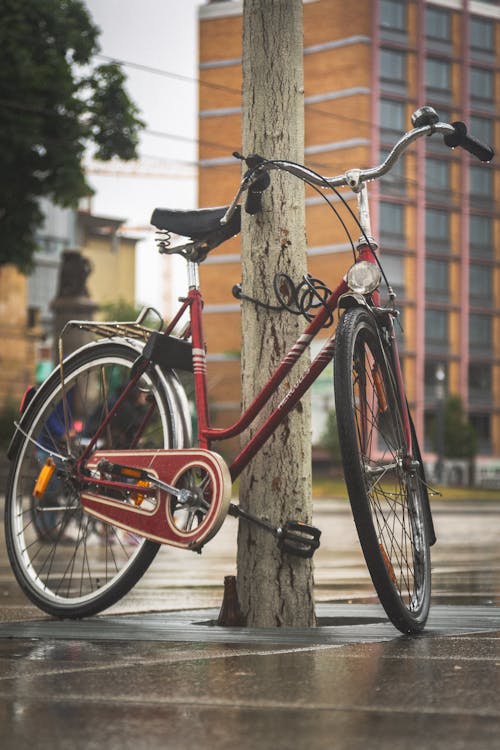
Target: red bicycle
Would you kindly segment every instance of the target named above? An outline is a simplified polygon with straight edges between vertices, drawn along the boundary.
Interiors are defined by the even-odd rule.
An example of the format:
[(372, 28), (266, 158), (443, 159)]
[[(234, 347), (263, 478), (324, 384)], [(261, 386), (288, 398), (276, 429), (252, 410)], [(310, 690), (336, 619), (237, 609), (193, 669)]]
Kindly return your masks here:
[[(381, 602), (393, 624), (403, 632), (419, 632), (424, 626), (429, 612), (431, 587), (430, 548), (435, 539), (422, 459), (406, 400), (394, 326), (394, 295), (378, 259), (371, 232), (366, 183), (388, 172), (406, 148), (419, 137), (440, 133), (449, 147), (462, 146), (483, 161), (490, 161), (494, 151), (469, 136), (463, 123), (443, 124), (431, 107), (423, 107), (412, 115), (413, 129), (402, 135), (382, 165), (327, 179), (300, 164), (254, 156), (246, 159), (248, 169), (230, 207), (192, 211), (155, 210), (151, 222), (167, 235), (159, 250), (183, 254), (188, 263), (189, 290), (178, 312), (163, 333), (145, 326), (143, 315), (134, 324), (71, 322), (96, 334), (100, 338), (66, 357), (25, 404), (8, 452), (11, 462), (5, 505), (6, 541), (11, 564), (21, 588), (36, 605), (52, 615), (77, 618), (94, 614), (116, 602), (135, 585), (152, 561), (161, 543), (197, 551), (218, 531), (227, 514), (261, 525), (274, 535), (284, 554), (311, 556), (319, 545), (320, 530), (290, 518), (277, 528), (231, 504), (231, 484), (333, 358), (335, 401), (343, 465), (352, 511), (366, 562)], [(282, 274), (277, 281), (278, 306), (306, 315), (308, 325), (257, 397), (236, 423), (222, 430), (210, 426), (198, 265), (212, 249), (240, 231), (241, 196), (246, 193), (245, 210), (256, 214), (272, 170), (285, 170), (320, 190), (347, 187), (357, 194), (357, 222), (362, 237), (353, 247), (355, 262), (335, 290), (318, 289), (308, 275), (298, 287)], [(241, 433), (255, 418), (314, 338), (326, 326), (332, 326), (334, 310), (343, 311), (338, 324), (308, 368), (228, 467), (211, 448), (213, 444)], [(177, 373), (180, 369), (193, 372), (198, 430), (196, 447), (192, 447), (190, 410), (185, 392)], [(168, 231), (190, 238), (185, 245), (169, 248)], [(388, 305), (381, 305), (379, 287), (384, 280), (389, 293)], [(189, 322), (177, 331), (186, 316)]]

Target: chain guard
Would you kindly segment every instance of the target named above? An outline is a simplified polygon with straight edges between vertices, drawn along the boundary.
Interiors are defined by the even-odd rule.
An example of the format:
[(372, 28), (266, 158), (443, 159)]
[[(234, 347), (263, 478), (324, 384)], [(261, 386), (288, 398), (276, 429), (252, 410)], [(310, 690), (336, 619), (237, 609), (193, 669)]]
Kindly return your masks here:
[(174, 487), (183, 486), (183, 481), (194, 473), (202, 473), (205, 478), (203, 501), (207, 505), (203, 517), (199, 519), (195, 528), (183, 529), (174, 516), (175, 497), (159, 488), (152, 492), (153, 508), (143, 507), (137, 500), (145, 490), (144, 482), (131, 484), (124, 494), (124, 498), (118, 499), (103, 485), (89, 479), (80, 495), (82, 506), (89, 515), (125, 530), (156, 542), (186, 549), (199, 550), (219, 530), (229, 509), (232, 484), (228, 468), (221, 456), (214, 452), (201, 449), (182, 449), (178, 450), (96, 450), (86, 464), (86, 468), (98, 481), (100, 477), (98, 465), (102, 460), (143, 470)]

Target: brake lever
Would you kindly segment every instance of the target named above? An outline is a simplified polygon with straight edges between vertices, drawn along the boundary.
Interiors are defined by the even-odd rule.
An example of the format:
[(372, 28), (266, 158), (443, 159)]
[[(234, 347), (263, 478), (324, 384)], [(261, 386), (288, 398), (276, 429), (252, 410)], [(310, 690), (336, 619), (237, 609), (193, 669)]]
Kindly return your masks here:
[[(239, 188), (236, 194), (223, 217), (220, 220), (220, 224), (224, 226), (228, 223), (233, 216), (242, 194), (248, 190), (256, 182), (263, 179), (264, 175), (257, 173), (256, 168), (266, 160), (258, 154), (252, 154), (245, 158), (241, 153), (234, 151), (233, 156), (240, 161), (244, 161), (249, 168), (242, 178)], [(266, 185), (264, 189), (268, 186)]]

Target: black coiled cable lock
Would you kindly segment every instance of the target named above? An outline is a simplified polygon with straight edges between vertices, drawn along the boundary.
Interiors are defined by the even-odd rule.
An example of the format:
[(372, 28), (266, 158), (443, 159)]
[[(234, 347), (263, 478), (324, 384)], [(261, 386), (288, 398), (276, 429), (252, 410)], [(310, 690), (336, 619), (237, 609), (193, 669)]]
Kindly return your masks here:
[[(248, 301), (258, 306), (268, 310), (280, 312), (286, 311), (292, 314), (304, 316), (307, 321), (311, 321), (314, 317), (318, 308), (326, 307), (326, 302), (332, 291), (320, 280), (306, 273), (297, 285), (286, 273), (277, 273), (273, 281), (273, 288), (279, 305), (271, 305), (243, 293), (241, 284), (233, 285), (232, 294), (236, 299)], [(323, 327), (329, 327), (333, 322), (333, 315), (328, 308), (329, 315)]]

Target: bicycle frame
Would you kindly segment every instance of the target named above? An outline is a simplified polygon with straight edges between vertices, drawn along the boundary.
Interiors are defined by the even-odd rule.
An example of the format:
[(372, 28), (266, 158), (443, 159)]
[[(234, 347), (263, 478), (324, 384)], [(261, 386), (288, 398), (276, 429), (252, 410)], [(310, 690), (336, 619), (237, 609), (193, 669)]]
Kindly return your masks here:
[[(320, 310), (282, 360), (269, 380), (236, 422), (227, 428), (212, 428), (209, 423), (206, 390), (206, 374), (205, 353), (201, 319), (202, 309), (202, 300), (199, 290), (193, 289), (188, 293), (192, 324), (194, 375), (197, 413), (199, 422), (199, 439), (201, 447), (208, 447), (212, 441), (221, 441), (241, 434), (253, 421), (301, 356), (323, 325), (331, 312), (335, 311), (340, 296), (349, 290), (346, 284), (343, 280), (326, 302), (326, 307)], [(332, 359), (334, 340), (333, 335), (326, 342), (319, 353), (298, 381), (289, 389), (284, 397), (267, 418), (255, 434), (231, 463), (230, 472), (233, 481), (248, 464), (288, 413), (293, 409), (304, 394)]]
[[(400, 138), (382, 164), (362, 170), (353, 169), (329, 179), (296, 162), (239, 156), (248, 167), (230, 206), (190, 211), (155, 209), (151, 222), (160, 231), (159, 252), (181, 254), (188, 262), (188, 292), (164, 334), (143, 324), (146, 308), (135, 322), (94, 324), (90, 321), (70, 322), (103, 338), (62, 359), (62, 337), (60, 363), (23, 412), (7, 454), (13, 462), (6, 490), (6, 536), (9, 558), (20, 585), (34, 603), (51, 615), (75, 617), (91, 616), (119, 600), (137, 581), (151, 562), (159, 544), (200, 552), (228, 516), (255, 524), (273, 536), (281, 553), (310, 559), (319, 545), (321, 531), (302, 519), (280, 517), (277, 523), (231, 501), (232, 484), (332, 360), (341, 457), (351, 507), (363, 553), (380, 601), (392, 622), (403, 633), (421, 632), (430, 607), (430, 546), (436, 541), (423, 463), (405, 394), (395, 331), (394, 293), (383, 272), (391, 303), (385, 308), (380, 302), (377, 244), (372, 240), (366, 182), (383, 176), (415, 138), (440, 133), (449, 147), (461, 146), (484, 162), (491, 160), (494, 151), (467, 134), (465, 123), (443, 124), (431, 107), (422, 107), (411, 116), (414, 128)], [(288, 278), (293, 306), (277, 294), (280, 305), (270, 308), (303, 314), (308, 320), (301, 335), (283, 356), (263, 386), (233, 424), (217, 428), (210, 424), (202, 298), (197, 267), (209, 252), (240, 230), (242, 209), (251, 215), (266, 207), (260, 197), (269, 184), (268, 170), (284, 170), (319, 190), (346, 186), (358, 197), (357, 215), (335, 189), (363, 236), (353, 248), (356, 263), (331, 293), (321, 281), (315, 286), (307, 277), (298, 285)], [(176, 375), (176, 370), (193, 372), (199, 443), (192, 448), (186, 396)], [(230, 468), (211, 445), (239, 435), (246, 436)], [(318, 355), (293, 374), (292, 370), (318, 333), (323, 343)], [(188, 239), (185, 245), (169, 246), (171, 233)], [(341, 214), (329, 203), (351, 241), (350, 231)], [(346, 311), (334, 333), (334, 310)], [(260, 304), (244, 293), (237, 295), (248, 304)], [(254, 435), (245, 439), (250, 425)]]
[[(323, 326), (330, 315), (336, 310), (340, 297), (350, 291), (346, 281), (342, 280), (280, 363), (268, 381), (236, 422), (227, 428), (211, 428), (209, 424), (206, 379), (205, 347), (202, 326), (202, 298), (196, 282), (191, 288), (185, 306), (190, 306), (196, 403), (199, 424), (198, 433), (200, 447), (209, 447), (211, 441), (220, 441), (240, 435), (253, 421)], [(318, 354), (297, 382), (293, 385), (257, 431), (232, 462), (229, 468), (232, 480), (236, 479), (286, 416), (297, 404), (332, 359), (334, 348), (334, 333), (326, 342)], [(407, 455), (411, 456), (412, 445), (410, 419), (407, 406), (395, 332), (391, 323), (390, 341), (399, 400), (401, 408)], [(358, 211), (364, 238), (371, 238), (370, 216), (366, 185), (360, 185), (357, 191)], [(358, 245), (358, 256), (356, 262), (365, 261), (375, 263), (371, 242), (362, 240)], [(378, 291), (372, 295), (378, 302)], [(174, 329), (172, 324), (168, 330)]]
[[(254, 420), (318, 333), (330, 315), (336, 310), (340, 298), (350, 290), (347, 284), (343, 279), (291, 348), (285, 355), (268, 381), (236, 422), (225, 428), (212, 428), (209, 423), (206, 387), (206, 370), (205, 351), (202, 327), (202, 296), (197, 288), (191, 289), (184, 305), (190, 308), (191, 315), (196, 406), (199, 423), (198, 427), (200, 447), (209, 447), (212, 441), (220, 441), (240, 435)], [(286, 416), (291, 411), (332, 359), (334, 348), (334, 333), (327, 340), (320, 351), (300, 378), (293, 384), (254, 435), (229, 465), (232, 481), (236, 479)], [(358, 259), (374, 262), (372, 249), (365, 245), (360, 251)], [(406, 414), (404, 418), (409, 427), (405, 431), (408, 449), (411, 445), (409, 422)], [(392, 346), (397, 357), (397, 343), (394, 335)], [(402, 388), (402, 377), (399, 371), (398, 387)]]
[[(220, 442), (239, 435), (254, 421), (328, 319), (335, 311), (342, 296), (350, 291), (345, 279), (341, 281), (281, 361), (265, 385), (235, 423), (224, 428), (215, 428), (210, 425), (207, 386), (206, 348), (203, 330), (203, 298), (200, 290), (197, 263), (188, 262), (189, 291), (181, 306), (165, 331), (165, 335), (170, 335), (185, 313), (189, 313), (189, 324), (185, 335), (190, 332), (192, 341), (192, 356), (195, 392), (195, 402), (198, 421), (198, 444), (201, 449), (210, 449), (212, 442)], [(301, 377), (295, 382), (252, 437), (230, 464), (229, 469), (232, 482), (238, 477), (287, 415), (296, 405), (322, 372), (332, 360), (335, 342), (334, 331)], [(390, 343), (404, 430), (407, 456), (411, 457), (412, 446), (410, 420), (406, 400), (395, 332), (391, 320), (390, 333)], [(128, 393), (139, 381), (150, 361), (144, 360), (115, 404), (110, 410), (79, 460), (80, 465), (89, 458), (100, 436)], [(365, 185), (357, 193), (359, 214), (365, 238), (371, 236), (370, 217)], [(374, 253), (375, 243), (362, 239), (358, 245), (358, 254), (356, 262), (365, 261), (375, 263)], [(98, 484), (113, 486), (118, 483), (97, 480)], [(379, 294), (377, 290), (371, 295), (378, 304)]]

